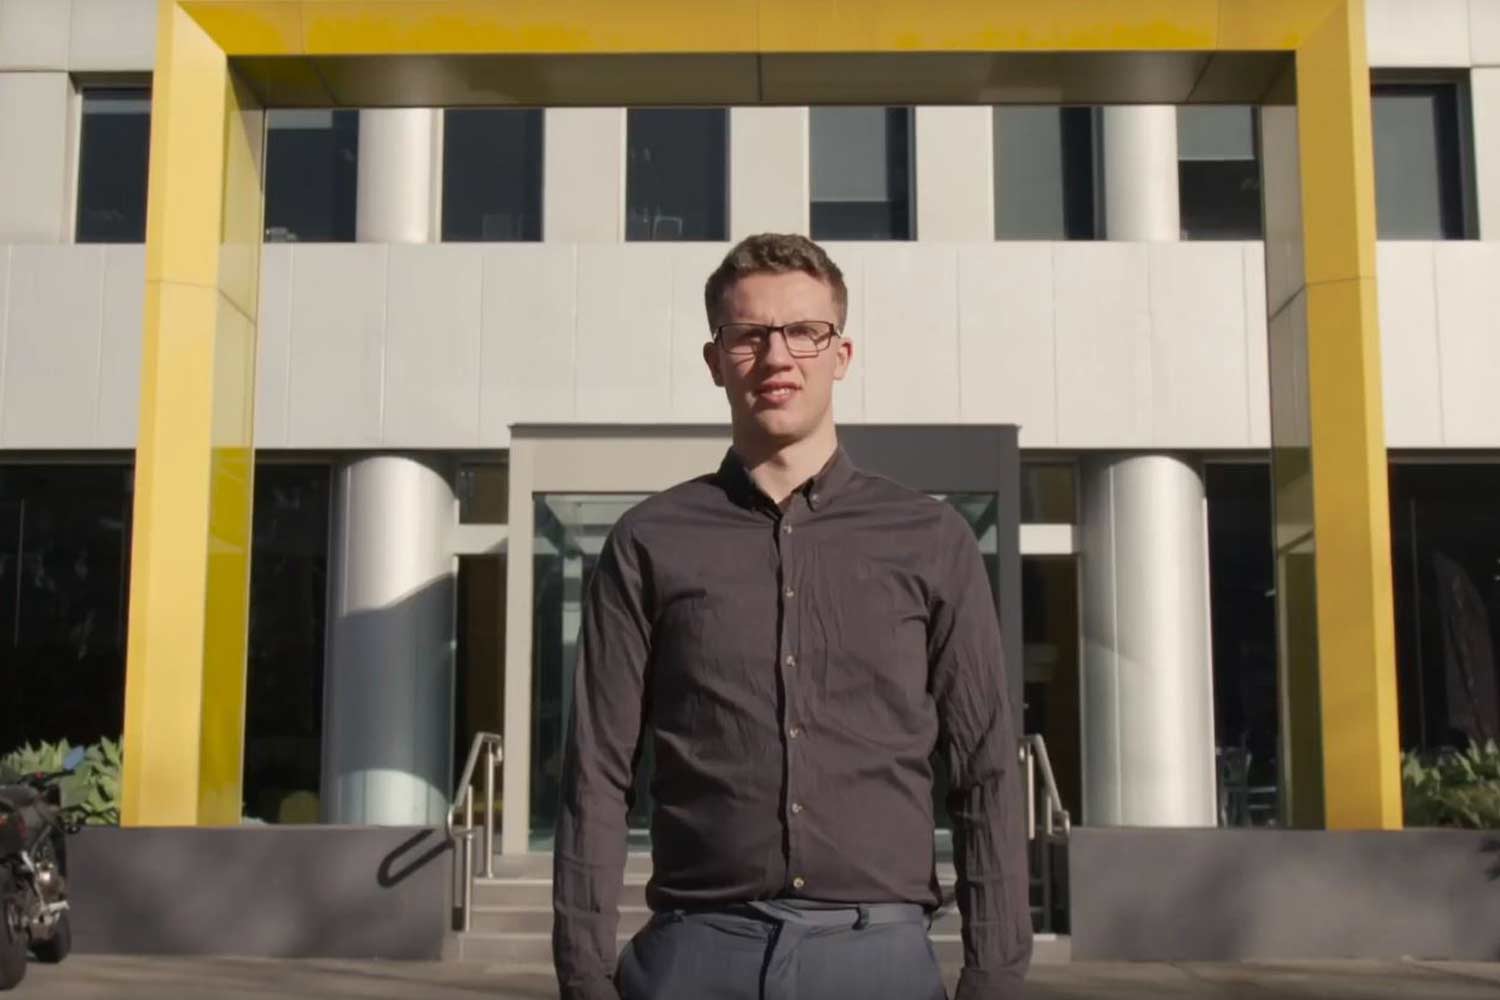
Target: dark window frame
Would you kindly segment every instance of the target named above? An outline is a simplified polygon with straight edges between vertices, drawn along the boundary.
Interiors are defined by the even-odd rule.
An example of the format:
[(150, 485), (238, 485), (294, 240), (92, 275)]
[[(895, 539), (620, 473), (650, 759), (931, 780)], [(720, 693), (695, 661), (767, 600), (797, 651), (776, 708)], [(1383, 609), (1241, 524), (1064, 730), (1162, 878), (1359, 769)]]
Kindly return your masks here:
[[(1265, 225), (1263, 152), (1261, 118), (1257, 107), (1249, 105), (1251, 132), (1251, 155), (1247, 158), (1184, 158), (1179, 151), (1177, 163), (1179, 192), (1178, 197), (1180, 239), (1185, 242), (1246, 241), (1259, 241), (1264, 239)], [(1201, 170), (1199, 164), (1249, 164), (1249, 173), (1257, 189), (1257, 209), (1255, 225), (1242, 228), (1222, 227), (1189, 229), (1189, 204), (1186, 193), (1190, 188), (1198, 188), (1197, 182), (1190, 184), (1188, 175)], [(1181, 128), (1180, 110), (1188, 105), (1181, 105), (1179, 109), (1178, 128)], [(1223, 201), (1222, 197), (1211, 197), (1209, 201)]]
[[(671, 107), (634, 107), (626, 109), (625, 136), (625, 170), (623, 198), (623, 240), (628, 243), (677, 242), (720, 242), (728, 240), (731, 224), (731, 151), (732, 133), (729, 107), (716, 105)], [(635, 194), (632, 134), (642, 116), (685, 111), (717, 113), (723, 134), (722, 147), (718, 154), (722, 159), (721, 211), (717, 219), (705, 214), (706, 224), (702, 235), (687, 235), (688, 227), (674, 237), (657, 236), (654, 227), (649, 235), (639, 235), (632, 221), (632, 211), (638, 199)], [(709, 209), (719, 207), (710, 203)]]
[[(439, 223), (437, 228), (442, 242), (541, 242), (545, 237), (544, 206), (545, 202), (546, 128), (545, 109), (525, 107), (478, 107), (474, 108), (443, 108), (442, 162), (440, 176)], [(520, 235), (503, 238), (486, 237), (482, 232), (477, 234), (468, 226), (460, 233), (454, 225), (455, 213), (453, 177), (450, 173), (455, 161), (451, 144), (453, 116), (477, 116), (493, 112), (526, 116), (523, 128), (534, 132), (534, 158), (529, 157), (522, 167), (524, 191), (521, 198), (531, 210), (523, 214)]]
[[(73, 242), (80, 244), (115, 243), (142, 243), (145, 239), (149, 174), (151, 102), (152, 88), (150, 79), (132, 77), (75, 79), (77, 119), (74, 134), (75, 151), (71, 182), (71, 234)], [(85, 190), (89, 172), (88, 103), (102, 97), (108, 99), (145, 100), (148, 106), (144, 116), (146, 128), (144, 157), (141, 163), (138, 235), (133, 231), (123, 237), (116, 233), (103, 233), (98, 230), (87, 230)], [(118, 163), (112, 160), (103, 174), (111, 181), (118, 181), (121, 176)]]
[[(1374, 140), (1374, 101), (1384, 95), (1428, 93), (1439, 96), (1438, 139), (1441, 226), (1442, 234), (1435, 238), (1445, 242), (1481, 239), (1478, 215), (1477, 179), (1473, 131), (1472, 95), (1467, 71), (1447, 73), (1424, 70), (1382, 70), (1371, 75), (1372, 147)], [(1379, 180), (1377, 175), (1377, 240), (1431, 240), (1431, 236), (1394, 236), (1380, 232), (1378, 216)]]
[[(909, 242), (917, 240), (918, 222), (915, 106), (906, 105), (884, 105), (887, 170), (887, 196), (884, 202), (847, 203), (820, 202), (812, 197), (809, 184), (809, 233), (813, 240), (858, 242)], [(825, 206), (821, 225), (819, 219), (819, 205), (828, 206), (838, 204), (885, 205), (888, 214), (890, 235), (857, 235), (848, 230), (830, 233), (827, 227), (852, 221), (831, 219)], [(809, 140), (809, 179), (812, 171), (812, 144)], [(893, 140), (898, 135), (901, 150), (892, 150)]]

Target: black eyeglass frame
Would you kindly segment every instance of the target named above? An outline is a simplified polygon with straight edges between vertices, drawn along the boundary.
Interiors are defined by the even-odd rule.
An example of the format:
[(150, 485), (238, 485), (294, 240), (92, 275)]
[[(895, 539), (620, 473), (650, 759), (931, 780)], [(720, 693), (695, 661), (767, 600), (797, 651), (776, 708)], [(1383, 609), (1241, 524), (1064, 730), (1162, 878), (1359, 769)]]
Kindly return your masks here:
[[(780, 332), (786, 342), (788, 353), (797, 358), (811, 358), (822, 354), (836, 337), (842, 336), (842, 332), (837, 325), (829, 321), (817, 320), (801, 320), (779, 325), (738, 322), (722, 323), (712, 329), (713, 339), (726, 353), (736, 357), (756, 357), (769, 347), (771, 335)], [(747, 352), (732, 350), (724, 344), (723, 331), (730, 327), (751, 328), (764, 333), (757, 339), (757, 345)], [(826, 329), (826, 333), (816, 342), (816, 347), (811, 351), (800, 351), (794, 348), (786, 332), (789, 328), (813, 325)]]

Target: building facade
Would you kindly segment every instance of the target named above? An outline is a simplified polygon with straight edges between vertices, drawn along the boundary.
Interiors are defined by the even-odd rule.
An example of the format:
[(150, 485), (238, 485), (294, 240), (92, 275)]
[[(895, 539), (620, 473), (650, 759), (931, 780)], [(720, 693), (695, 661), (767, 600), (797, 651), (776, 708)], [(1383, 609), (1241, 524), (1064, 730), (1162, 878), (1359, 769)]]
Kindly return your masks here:
[[(1019, 427), (1023, 724), (1050, 748), (1065, 806), (1084, 826), (1282, 825), (1284, 730), (1278, 690), (1260, 113), (1252, 106), (1000, 106), (811, 106), (308, 109), (269, 112), (254, 416), (256, 459), (243, 815), (266, 822), (398, 824), (440, 822), (473, 733), (505, 733), (504, 849), (546, 848), (582, 587), (608, 527), (640, 496), (708, 467), (727, 440), (725, 402), (702, 368), (703, 281), (733, 240), (758, 231), (801, 231), (824, 243), (849, 279), (855, 370), (835, 395), (839, 422), (869, 428), (878, 455), (965, 512), (987, 552), (998, 553), (996, 497), (959, 449), (921, 463), (908, 454), (912, 428)], [(157, 6), (154, 0), (0, 0), (0, 649), (0, 752), (30, 739), (117, 737), (122, 729), (133, 495), (132, 456), (139, 428), (147, 171)], [(1497, 0), (1369, 0), (1367, 10), (1379, 229), (1378, 267), (1403, 746), (1429, 749), (1500, 736), (1500, 396), (1500, 27)]]

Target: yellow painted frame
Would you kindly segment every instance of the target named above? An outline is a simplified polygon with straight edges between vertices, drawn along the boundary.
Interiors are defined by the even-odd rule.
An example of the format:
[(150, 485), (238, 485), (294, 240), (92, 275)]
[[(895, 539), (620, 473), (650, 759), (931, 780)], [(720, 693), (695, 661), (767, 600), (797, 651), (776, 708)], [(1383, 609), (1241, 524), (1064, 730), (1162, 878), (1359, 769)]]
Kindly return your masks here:
[[(247, 67), (297, 86), (317, 84), (320, 60), (424, 57), (430, 66), (467, 56), (661, 56), (1037, 53), (1292, 53), (1300, 219), (1279, 243), (1268, 230), (1268, 283), (1288, 294), (1271, 308), (1306, 316), (1290, 386), (1305, 386), (1306, 433), (1277, 431), (1278, 468), (1306, 470), (1278, 482), (1280, 518), (1307, 521), (1296, 551), (1312, 558), (1307, 608), (1283, 600), (1288, 616), (1313, 615), (1316, 655), (1286, 664), (1300, 678), (1315, 673), (1319, 710), (1291, 742), (1308, 750), (1294, 766), (1315, 767), (1322, 787), (1309, 817), (1335, 828), (1395, 828), (1401, 820), (1387, 495), (1374, 267), (1374, 198), (1363, 0), (912, 0), (745, 0), (741, 3), (659, 0), (160, 0), (151, 150), (142, 400), (128, 662), (123, 820), (129, 825), (224, 824), (239, 821), (252, 476), (252, 421), (262, 173), (260, 95), (248, 84)], [(1283, 392), (1273, 405), (1285, 410), (1299, 401)]]

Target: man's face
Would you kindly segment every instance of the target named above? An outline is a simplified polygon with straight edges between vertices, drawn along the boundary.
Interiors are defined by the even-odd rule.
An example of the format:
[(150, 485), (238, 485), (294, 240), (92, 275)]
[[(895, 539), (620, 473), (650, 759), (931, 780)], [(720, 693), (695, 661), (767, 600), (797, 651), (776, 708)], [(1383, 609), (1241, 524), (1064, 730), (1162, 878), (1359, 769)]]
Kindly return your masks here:
[[(736, 431), (778, 448), (800, 441), (832, 423), (832, 384), (844, 378), (853, 354), (853, 345), (842, 336), (834, 336), (817, 355), (795, 357), (784, 334), (772, 333), (761, 352), (748, 356), (735, 356), (715, 341), (704, 345), (704, 357), (716, 385), (725, 389)], [(832, 289), (823, 281), (799, 271), (775, 274), (752, 274), (737, 281), (727, 290), (715, 325), (726, 323), (752, 323), (776, 326), (804, 321), (821, 321), (842, 327)]]

